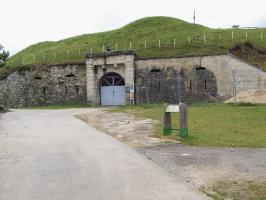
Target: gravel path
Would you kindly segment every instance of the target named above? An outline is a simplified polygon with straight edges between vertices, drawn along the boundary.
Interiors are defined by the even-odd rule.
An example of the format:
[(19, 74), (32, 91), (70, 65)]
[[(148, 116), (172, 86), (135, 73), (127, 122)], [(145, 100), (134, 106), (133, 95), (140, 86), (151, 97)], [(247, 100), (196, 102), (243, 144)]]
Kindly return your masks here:
[(137, 151), (174, 174), (182, 177), (188, 181), (193, 183), (196, 187), (209, 186), (215, 182), (224, 180), (239, 181), (247, 180), (258, 181), (266, 181), (266, 149), (236, 148), (217, 148), (195, 147), (178, 144), (170, 144), (168, 145), (164, 145), (151, 147), (137, 148)]

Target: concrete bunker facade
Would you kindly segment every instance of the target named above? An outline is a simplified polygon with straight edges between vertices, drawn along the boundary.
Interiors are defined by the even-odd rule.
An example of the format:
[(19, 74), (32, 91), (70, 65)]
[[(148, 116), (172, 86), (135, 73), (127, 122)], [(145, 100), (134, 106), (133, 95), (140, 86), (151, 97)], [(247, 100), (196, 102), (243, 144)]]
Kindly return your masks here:
[[(256, 89), (266, 89), (266, 73), (255, 67), (236, 58), (231, 55), (199, 56), (181, 57), (177, 58), (149, 59), (139, 59), (133, 51), (124, 51), (107, 52), (95, 54), (88, 54), (86, 57), (87, 91), (87, 103), (95, 105), (120, 105), (129, 104), (133, 102), (138, 103), (146, 103), (159, 102), (176, 103), (181, 101), (186, 102), (194, 102), (208, 99), (223, 100), (232, 97), (234, 92), (234, 86), (238, 92)], [(114, 73), (123, 78), (124, 82), (124, 95), (118, 95), (115, 89), (110, 89), (110, 95), (105, 94), (104, 86), (102, 86), (102, 78), (110, 73)], [(120, 104), (115, 102), (107, 104), (102, 100), (106, 98), (115, 99), (118, 97), (124, 99)], [(233, 70), (237, 70), (237, 80), (234, 80), (233, 74)], [(111, 84), (108, 86), (115, 88), (116, 85)]]
[[(136, 59), (136, 54), (132, 51), (121, 51), (111, 52), (107, 51), (102, 53), (94, 54), (87, 54), (86, 59), (87, 96), (87, 103), (94, 105), (123, 105), (135, 102), (140, 103), (160, 102), (161, 101), (171, 103), (187, 100), (191, 101), (199, 99), (209, 98), (210, 96), (217, 97), (217, 83), (215, 75), (209, 70), (204, 67), (198, 67), (196, 64), (195, 68), (186, 66), (188, 63), (183, 64), (184, 67), (171, 65), (167, 66), (168, 60), (163, 60), (162, 66), (157, 62), (160, 60), (153, 60), (150, 64), (148, 60), (142, 60)], [(107, 81), (108, 83), (104, 85), (103, 82), (109, 74), (109, 80), (115, 80), (115, 76), (122, 77), (124, 84), (121, 92), (119, 88), (121, 85), (117, 86), (115, 81)]]

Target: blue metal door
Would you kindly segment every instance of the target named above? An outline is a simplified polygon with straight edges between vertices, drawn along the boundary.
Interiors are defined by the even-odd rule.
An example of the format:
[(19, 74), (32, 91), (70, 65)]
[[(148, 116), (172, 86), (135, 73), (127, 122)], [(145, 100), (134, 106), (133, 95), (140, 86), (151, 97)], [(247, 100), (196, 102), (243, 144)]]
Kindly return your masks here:
[(125, 105), (126, 103), (126, 90), (124, 80), (120, 75), (113, 73), (109, 74), (108, 74), (102, 78), (101, 85), (101, 105), (106, 106), (121, 105)]

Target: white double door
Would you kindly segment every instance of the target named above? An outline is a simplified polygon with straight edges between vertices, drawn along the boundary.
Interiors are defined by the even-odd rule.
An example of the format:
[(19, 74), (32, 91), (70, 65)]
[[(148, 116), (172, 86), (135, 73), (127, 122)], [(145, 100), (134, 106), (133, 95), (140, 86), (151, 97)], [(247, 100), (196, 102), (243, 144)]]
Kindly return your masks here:
[(104, 78), (103, 79), (101, 83), (101, 105), (104, 106), (123, 105), (127, 104), (126, 103), (126, 89), (125, 87), (123, 78), (119, 76), (108, 76)]

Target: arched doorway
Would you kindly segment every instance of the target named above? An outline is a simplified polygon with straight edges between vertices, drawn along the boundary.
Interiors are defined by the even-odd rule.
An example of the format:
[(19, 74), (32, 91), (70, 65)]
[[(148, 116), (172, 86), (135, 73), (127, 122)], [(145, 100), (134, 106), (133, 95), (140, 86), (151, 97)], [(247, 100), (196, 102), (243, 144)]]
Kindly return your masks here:
[(102, 106), (121, 105), (125, 105), (126, 103), (126, 93), (125, 82), (123, 78), (119, 74), (115, 73), (107, 73), (101, 78), (100, 85), (101, 104)]

